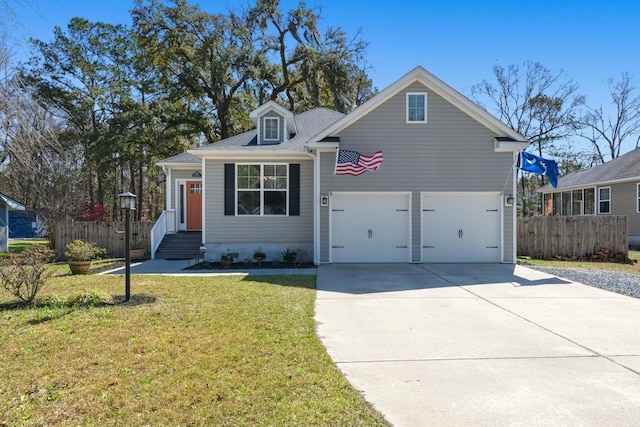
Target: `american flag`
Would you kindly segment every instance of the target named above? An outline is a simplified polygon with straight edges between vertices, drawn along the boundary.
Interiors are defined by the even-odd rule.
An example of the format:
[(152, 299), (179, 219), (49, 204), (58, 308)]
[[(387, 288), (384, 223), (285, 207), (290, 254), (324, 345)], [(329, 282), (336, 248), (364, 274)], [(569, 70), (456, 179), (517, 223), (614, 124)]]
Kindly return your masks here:
[(383, 154), (381, 150), (377, 151), (371, 156), (361, 154), (355, 151), (345, 150), (338, 150), (338, 152), (335, 169), (335, 175), (348, 175), (357, 176), (369, 171), (374, 171), (379, 169), (381, 164), (383, 161)]

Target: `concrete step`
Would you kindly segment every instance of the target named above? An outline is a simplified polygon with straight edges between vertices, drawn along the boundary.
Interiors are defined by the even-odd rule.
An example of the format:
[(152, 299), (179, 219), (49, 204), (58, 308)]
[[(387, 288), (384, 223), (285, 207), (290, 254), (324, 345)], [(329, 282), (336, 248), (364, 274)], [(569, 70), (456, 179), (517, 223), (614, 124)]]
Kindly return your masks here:
[(186, 259), (196, 257), (199, 253), (199, 248), (201, 244), (202, 235), (201, 232), (177, 232), (179, 233), (168, 234), (165, 236), (158, 249), (155, 254), (156, 259)]

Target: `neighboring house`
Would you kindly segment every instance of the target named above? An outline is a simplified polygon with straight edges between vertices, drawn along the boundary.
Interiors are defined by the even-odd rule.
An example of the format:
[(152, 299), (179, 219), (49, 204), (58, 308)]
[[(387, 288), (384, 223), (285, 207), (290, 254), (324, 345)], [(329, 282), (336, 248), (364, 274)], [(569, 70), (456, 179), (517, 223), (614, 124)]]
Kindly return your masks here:
[(1, 193), (0, 194), (0, 252), (8, 252), (9, 227), (9, 210), (25, 210), (25, 206), (20, 203)]
[(628, 219), (629, 245), (640, 245), (640, 147), (632, 151), (616, 158), (604, 164), (588, 169), (571, 173), (559, 179), (557, 189), (547, 185), (537, 190), (543, 194), (544, 215), (626, 215)]
[[(530, 145), (526, 139), (421, 67), (417, 67), (351, 113), (345, 115), (321, 107), (296, 115), (271, 100), (250, 113), (256, 126), (254, 130), (160, 161), (166, 175), (167, 208), (156, 228), (170, 233), (176, 231), (200, 231), (207, 258), (216, 260), (226, 251), (236, 252), (240, 260), (249, 259), (257, 248), (265, 251), (270, 259), (278, 259), (286, 248), (296, 249), (300, 259), (321, 263), (373, 262), (515, 262), (515, 208), (510, 202), (515, 191), (515, 161), (517, 152)], [(334, 175), (338, 149), (355, 151), (369, 156), (382, 149), (384, 159), (380, 169), (357, 176)]]

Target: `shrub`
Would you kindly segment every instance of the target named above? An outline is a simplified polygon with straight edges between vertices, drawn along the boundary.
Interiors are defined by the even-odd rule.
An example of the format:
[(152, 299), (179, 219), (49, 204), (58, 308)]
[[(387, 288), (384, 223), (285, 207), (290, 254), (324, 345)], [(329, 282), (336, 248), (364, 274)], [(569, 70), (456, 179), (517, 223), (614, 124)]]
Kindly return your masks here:
[(34, 305), (36, 297), (41, 288), (45, 285), (50, 273), (47, 269), (46, 264), (50, 257), (53, 255), (54, 251), (43, 246), (38, 245), (25, 250), (19, 254), (10, 254), (10, 265), (0, 269), (0, 279), (5, 289), (24, 302)]
[(89, 261), (97, 258), (101, 255), (103, 255), (106, 253), (106, 249), (99, 247), (94, 243), (85, 242), (79, 239), (76, 239), (66, 245), (65, 255), (69, 260), (76, 261)]
[(297, 257), (297, 251), (293, 249), (289, 248), (286, 249), (286, 250), (282, 252), (282, 257), (284, 262), (287, 263), (294, 263)]

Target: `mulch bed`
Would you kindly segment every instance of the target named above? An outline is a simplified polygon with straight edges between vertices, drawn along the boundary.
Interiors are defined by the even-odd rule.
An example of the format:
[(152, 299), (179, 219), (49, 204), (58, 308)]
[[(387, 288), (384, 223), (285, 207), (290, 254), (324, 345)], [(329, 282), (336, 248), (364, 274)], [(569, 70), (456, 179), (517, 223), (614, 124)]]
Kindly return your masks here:
[(188, 267), (183, 270), (239, 270), (262, 269), (279, 269), (302, 268), (315, 268), (314, 264), (310, 262), (284, 263), (275, 261), (273, 262), (264, 262), (260, 263), (254, 262), (234, 262), (229, 265), (216, 262), (204, 261)]

